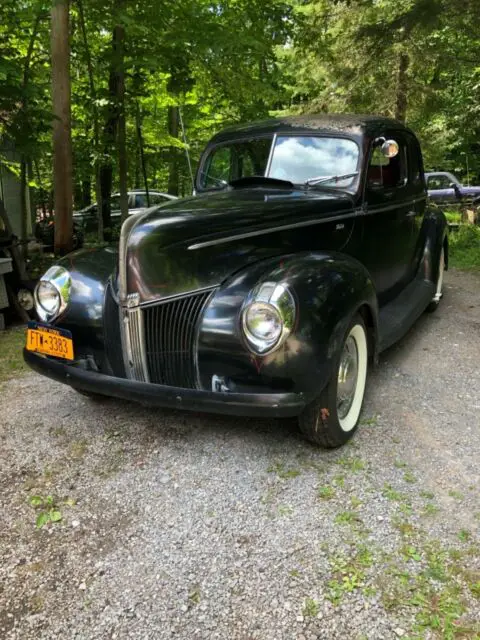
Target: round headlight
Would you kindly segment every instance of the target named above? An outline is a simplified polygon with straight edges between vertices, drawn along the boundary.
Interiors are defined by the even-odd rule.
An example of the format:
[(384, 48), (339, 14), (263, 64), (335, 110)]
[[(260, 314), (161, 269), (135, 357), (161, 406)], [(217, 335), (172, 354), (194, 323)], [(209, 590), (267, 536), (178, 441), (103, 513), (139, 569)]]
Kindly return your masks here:
[(45, 281), (40, 281), (37, 288), (36, 295), (37, 301), (40, 307), (50, 316), (55, 316), (59, 309), (61, 301), (59, 292), (55, 286), (51, 282)]
[(243, 331), (249, 347), (252, 351), (260, 355), (266, 355), (279, 347), (293, 330), (296, 312), (296, 306), (292, 295), (287, 286), (281, 283), (264, 282), (251, 292), (242, 314)]
[(49, 269), (38, 283), (35, 292), (35, 305), (36, 311), (41, 320), (48, 322), (53, 320), (65, 310), (70, 300), (71, 278), (69, 272), (62, 267), (57, 266)]
[(255, 338), (270, 343), (275, 343), (281, 335), (283, 326), (282, 319), (278, 310), (269, 304), (259, 302), (255, 302), (245, 309), (245, 324), (247, 331)]

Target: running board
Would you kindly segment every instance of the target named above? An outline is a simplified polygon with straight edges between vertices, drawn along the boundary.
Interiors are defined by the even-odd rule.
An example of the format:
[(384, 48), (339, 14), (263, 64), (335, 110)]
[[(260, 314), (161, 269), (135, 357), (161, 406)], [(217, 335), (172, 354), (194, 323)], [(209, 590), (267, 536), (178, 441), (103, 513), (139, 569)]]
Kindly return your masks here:
[(403, 337), (408, 331), (424, 311), (433, 298), (435, 293), (435, 287), (432, 282), (422, 279), (417, 278), (404, 289), (400, 295), (382, 308), (379, 310), (379, 351), (385, 350)]

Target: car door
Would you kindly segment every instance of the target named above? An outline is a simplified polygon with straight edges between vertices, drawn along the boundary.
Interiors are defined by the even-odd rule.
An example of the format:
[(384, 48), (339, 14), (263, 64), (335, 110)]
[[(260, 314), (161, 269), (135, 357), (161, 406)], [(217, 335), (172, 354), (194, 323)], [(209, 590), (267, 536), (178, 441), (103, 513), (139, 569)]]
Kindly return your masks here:
[(438, 202), (455, 202), (458, 198), (457, 191), (450, 185), (456, 182), (451, 175), (444, 173), (435, 173), (427, 176), (427, 184), (428, 194), (431, 199)]
[(381, 153), (381, 145), (372, 140), (369, 152), (365, 179), (363, 213), (363, 226), (360, 250), (360, 258), (369, 271), (376, 288), (380, 305), (394, 297), (409, 279), (411, 271), (413, 233), (413, 219), (415, 215), (415, 204), (413, 190), (408, 178), (408, 153), (407, 142), (402, 132), (394, 131), (385, 131), (383, 138), (397, 141), (399, 148), (398, 155), (388, 159)]

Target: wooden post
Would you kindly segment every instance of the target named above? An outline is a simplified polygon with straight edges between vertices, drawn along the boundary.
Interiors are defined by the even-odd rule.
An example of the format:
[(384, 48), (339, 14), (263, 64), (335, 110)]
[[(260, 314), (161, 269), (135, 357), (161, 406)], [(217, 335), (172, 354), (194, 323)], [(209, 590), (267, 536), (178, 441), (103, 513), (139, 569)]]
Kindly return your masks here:
[(54, 118), (53, 123), (53, 150), (54, 154), (53, 171), (55, 226), (55, 251), (63, 255), (72, 249), (73, 241), (72, 196), (72, 159), (71, 136), (71, 99), (69, 58), (70, 54), (69, 35), (69, 0), (53, 0), (51, 12), (51, 47), (52, 69), (52, 97)]

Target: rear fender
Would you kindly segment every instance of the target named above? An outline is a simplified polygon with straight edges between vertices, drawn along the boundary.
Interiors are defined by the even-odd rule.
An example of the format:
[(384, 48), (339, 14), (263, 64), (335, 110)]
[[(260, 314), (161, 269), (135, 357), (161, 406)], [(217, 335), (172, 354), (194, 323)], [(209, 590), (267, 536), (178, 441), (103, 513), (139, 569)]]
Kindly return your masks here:
[(443, 212), (432, 207), (427, 210), (424, 219), (424, 233), (422, 234), (425, 240), (422, 259), (420, 267), (422, 276), (433, 283), (437, 283), (440, 253), (443, 247), (445, 252), (445, 269), (448, 269), (448, 260), (449, 256), (448, 247), (448, 228), (447, 221)]

